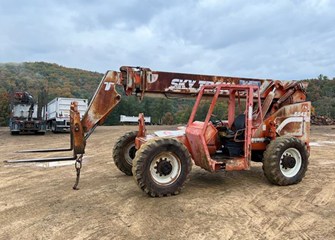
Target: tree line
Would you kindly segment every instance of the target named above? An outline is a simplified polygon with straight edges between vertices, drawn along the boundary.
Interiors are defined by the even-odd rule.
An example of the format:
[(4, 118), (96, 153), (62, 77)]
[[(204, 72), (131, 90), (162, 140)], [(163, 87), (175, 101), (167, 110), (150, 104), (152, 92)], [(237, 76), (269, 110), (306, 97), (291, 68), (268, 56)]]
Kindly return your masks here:
[(326, 76), (320, 74), (317, 78), (313, 79), (306, 79), (309, 83), (307, 90), (307, 99), (312, 102), (312, 106), (314, 107), (316, 116), (317, 115), (326, 116), (335, 119), (335, 78), (331, 79)]
[[(47, 100), (49, 101), (56, 97), (63, 97), (86, 98), (90, 100), (104, 74), (72, 68), (68, 68), (55, 64), (40, 62), (27, 62), (25, 63), (14, 63), (0, 64), (0, 125), (4, 126), (8, 125), (9, 115), (9, 94), (14, 91), (27, 91), (37, 98), (38, 94), (43, 91), (47, 92)], [(180, 98), (176, 99), (154, 98), (147, 97), (140, 101), (135, 96), (125, 97), (123, 93), (122, 100), (107, 119), (106, 124), (111, 125), (115, 125), (119, 124), (119, 115), (137, 116), (139, 112), (143, 112), (146, 116), (150, 116), (154, 124), (186, 124), (189, 117), (194, 103), (194, 99), (188, 99)], [(307, 92), (307, 96), (315, 108), (315, 112), (320, 115), (325, 115), (329, 117), (335, 118), (335, 79), (330, 79), (326, 76), (321, 75), (314, 79), (305, 79), (310, 83)], [(200, 117), (207, 113), (209, 102), (204, 102), (198, 111)], [(221, 111), (215, 110), (217, 115), (223, 114), (222, 108), (225, 109), (226, 105), (219, 106)], [(226, 118), (224, 114), (218, 118)]]

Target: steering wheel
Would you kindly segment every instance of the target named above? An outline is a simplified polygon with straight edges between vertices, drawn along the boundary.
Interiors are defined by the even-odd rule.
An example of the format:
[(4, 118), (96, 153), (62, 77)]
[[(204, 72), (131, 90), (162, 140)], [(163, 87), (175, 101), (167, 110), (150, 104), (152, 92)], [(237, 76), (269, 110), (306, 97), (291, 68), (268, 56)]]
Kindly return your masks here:
[(218, 115), (212, 114), (211, 115), (210, 121), (214, 126), (218, 127), (216, 126), (222, 126), (224, 125), (221, 119), (216, 116)]

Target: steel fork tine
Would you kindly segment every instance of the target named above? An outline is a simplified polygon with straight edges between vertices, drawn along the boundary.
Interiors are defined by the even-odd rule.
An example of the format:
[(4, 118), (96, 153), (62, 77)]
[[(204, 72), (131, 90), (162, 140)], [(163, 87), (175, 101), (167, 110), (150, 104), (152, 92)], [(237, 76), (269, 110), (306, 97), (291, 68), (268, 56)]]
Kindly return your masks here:
[(25, 150), (21, 150), (15, 152), (17, 153), (30, 153), (45, 152), (60, 152), (71, 151), (74, 149), (72, 148), (58, 148), (54, 149), (39, 149)]
[(6, 163), (21, 163), (38, 162), (44, 162), (61, 161), (74, 160), (78, 157), (77, 156), (74, 156), (70, 157), (60, 157), (48, 158), (44, 158), (26, 159), (8, 160), (3, 161)]

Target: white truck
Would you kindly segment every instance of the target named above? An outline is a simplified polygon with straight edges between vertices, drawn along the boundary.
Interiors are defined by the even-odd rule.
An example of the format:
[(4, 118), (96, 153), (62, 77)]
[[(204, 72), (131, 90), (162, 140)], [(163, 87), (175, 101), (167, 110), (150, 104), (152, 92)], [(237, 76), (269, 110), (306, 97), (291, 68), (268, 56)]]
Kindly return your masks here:
[(88, 100), (86, 99), (70, 98), (61, 97), (57, 97), (48, 103), (47, 108), (47, 125), (50, 130), (55, 133), (60, 132), (70, 132), (70, 108), (71, 102), (75, 101), (78, 102), (78, 110), (80, 113), (80, 117), (82, 118), (88, 106)]

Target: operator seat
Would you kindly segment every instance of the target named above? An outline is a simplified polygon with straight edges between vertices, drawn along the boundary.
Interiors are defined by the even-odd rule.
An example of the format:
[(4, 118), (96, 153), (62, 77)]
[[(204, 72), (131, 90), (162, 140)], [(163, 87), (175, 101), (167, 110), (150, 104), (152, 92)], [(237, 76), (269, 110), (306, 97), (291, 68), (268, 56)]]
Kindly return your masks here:
[(240, 131), (241, 130), (245, 129), (245, 114), (239, 114), (234, 120), (234, 121), (230, 129), (226, 128), (225, 132), (219, 135), (222, 137), (227, 140), (232, 140), (234, 137), (237, 131), (239, 131), (239, 134), (238, 133), (237, 139), (240, 140), (244, 140), (244, 131)]
[(236, 131), (241, 130), (245, 128), (245, 114), (239, 114), (235, 119), (232, 125), (231, 129), (235, 132), (238, 132)]
[[(222, 132), (219, 133), (223, 147), (223, 153), (224, 153), (231, 157), (240, 156), (242, 156), (244, 152), (243, 148), (244, 144), (245, 133), (244, 128), (245, 130), (245, 114), (239, 114), (234, 120), (233, 125), (232, 123), (231, 129), (226, 129), (226, 131)], [(235, 140), (241, 140), (239, 141), (233, 141)], [(235, 137), (236, 134), (236, 139)]]

